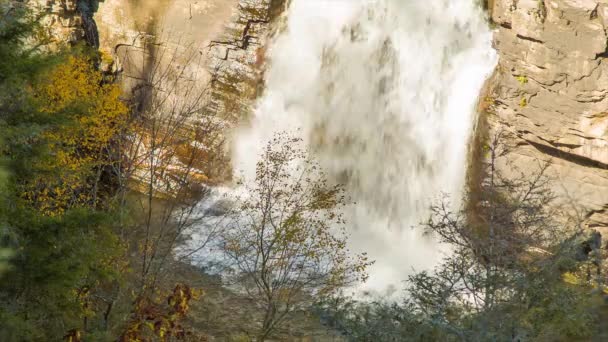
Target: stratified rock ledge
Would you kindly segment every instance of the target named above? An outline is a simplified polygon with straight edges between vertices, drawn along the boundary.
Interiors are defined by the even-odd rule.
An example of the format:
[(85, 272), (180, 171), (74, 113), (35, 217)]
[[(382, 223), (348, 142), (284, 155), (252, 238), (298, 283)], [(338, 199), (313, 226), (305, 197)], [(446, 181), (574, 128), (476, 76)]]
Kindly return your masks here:
[(550, 171), (556, 182), (555, 189), (558, 196), (572, 207), (580, 209), (587, 226), (608, 235), (608, 69), (607, 54), (608, 0), (495, 0), (491, 5), (491, 15), (496, 27), (494, 43), (500, 57), (499, 64), (487, 87), (487, 93), (481, 97), (493, 103), (487, 117), (493, 130), (504, 129), (509, 133), (509, 141), (513, 148), (511, 163), (523, 170), (530, 170), (541, 161), (551, 161)]

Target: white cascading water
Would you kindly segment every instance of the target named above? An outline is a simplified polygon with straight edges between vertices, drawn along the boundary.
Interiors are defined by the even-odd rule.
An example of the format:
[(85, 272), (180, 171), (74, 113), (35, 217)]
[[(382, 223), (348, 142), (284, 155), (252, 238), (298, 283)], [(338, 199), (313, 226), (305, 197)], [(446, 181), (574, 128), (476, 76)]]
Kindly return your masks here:
[(441, 247), (415, 227), (424, 219), (430, 202), (443, 192), (458, 198), (463, 186), (467, 161), (467, 146), (475, 121), (474, 106), (483, 83), (495, 64), (496, 57), (491, 45), (491, 33), (476, 0), (291, 0), (286, 29), (271, 45), (265, 92), (258, 104), (250, 126), (236, 132), (233, 163), (235, 170), (241, 170), (246, 178), (254, 177), (257, 157), (268, 140), (278, 131), (297, 131), (330, 174), (338, 180), (346, 182), (348, 191), (355, 202), (347, 214), (351, 231), (351, 250), (365, 251), (377, 262), (371, 269), (367, 290), (384, 290), (389, 285), (398, 285), (413, 271), (432, 267), (441, 258)]

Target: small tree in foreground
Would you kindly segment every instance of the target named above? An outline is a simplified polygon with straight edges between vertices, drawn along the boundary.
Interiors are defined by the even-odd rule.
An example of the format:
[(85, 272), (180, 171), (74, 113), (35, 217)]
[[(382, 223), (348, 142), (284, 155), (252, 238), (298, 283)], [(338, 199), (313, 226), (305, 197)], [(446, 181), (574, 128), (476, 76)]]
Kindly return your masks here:
[(234, 266), (239, 283), (243, 285), (247, 295), (263, 312), (263, 320), (257, 337), (263, 341), (290, 319), (292, 314), (309, 306), (315, 297), (330, 295), (343, 287), (366, 279), (366, 267), (371, 265), (365, 254), (352, 256), (346, 247), (345, 221), (341, 213), (345, 200), (342, 186), (329, 184), (323, 172), (315, 162), (309, 158), (306, 152), (298, 148), (299, 139), (290, 138), (285, 134), (278, 134), (267, 146), (257, 165), (255, 180), (252, 185), (246, 185), (247, 195), (235, 208), (223, 237), (224, 251)]
[(432, 271), (423, 271), (408, 277), (406, 297), (402, 303), (390, 303), (380, 300), (364, 302), (341, 298), (325, 301), (319, 305), (321, 316), (327, 324), (343, 332), (351, 341), (559, 341), (588, 339), (596, 332), (601, 296), (597, 296), (606, 289), (596, 278), (600, 277), (599, 263), (593, 256), (600, 251), (597, 233), (583, 231), (579, 223), (556, 219), (559, 212), (550, 189), (551, 181), (547, 174), (548, 166), (540, 162), (537, 172), (523, 173), (511, 166), (509, 176), (500, 172), (497, 166), (508, 153), (499, 131), (486, 146), (487, 156), (483, 162), (482, 177), (465, 199), (470, 204), (454, 212), (447, 198), (432, 207), (430, 218), (422, 227), (452, 248), (452, 252)]
[[(578, 287), (563, 281), (564, 275), (576, 272), (591, 251), (582, 251), (581, 246), (592, 241), (594, 236), (583, 231), (579, 222), (572, 222), (562, 214), (551, 188), (551, 180), (547, 172), (549, 164), (539, 162), (537, 171), (523, 172), (504, 161), (510, 150), (503, 142), (504, 132), (498, 131), (486, 145), (487, 156), (483, 164), (483, 176), (477, 186), (475, 196), (469, 195), (470, 206), (454, 213), (444, 201), (431, 208), (432, 216), (424, 227), (453, 248), (453, 252), (433, 273), (421, 272), (409, 278), (409, 292), (415, 307), (423, 316), (431, 319), (433, 325), (462, 340), (490, 340), (503, 339), (507, 336), (514, 338), (539, 338), (544, 340), (585, 337), (594, 323), (590, 313), (590, 298), (584, 286)], [(509, 175), (498, 170), (509, 170)]]

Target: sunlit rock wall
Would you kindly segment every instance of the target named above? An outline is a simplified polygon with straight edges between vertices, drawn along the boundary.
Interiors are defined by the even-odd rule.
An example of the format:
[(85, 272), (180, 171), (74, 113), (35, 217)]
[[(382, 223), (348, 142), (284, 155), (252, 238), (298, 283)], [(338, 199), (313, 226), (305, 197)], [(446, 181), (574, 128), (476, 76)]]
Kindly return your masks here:
[(55, 43), (64, 44), (73, 44), (83, 40), (89, 39), (94, 46), (96, 43), (96, 37), (94, 33), (94, 24), (89, 20), (99, 1), (75, 0), (29, 0), (28, 5), (34, 8), (36, 12), (45, 14), (42, 18), (42, 23)]
[(509, 134), (512, 147), (511, 162), (522, 170), (531, 172), (540, 162), (549, 161), (552, 165), (549, 173), (555, 180), (554, 190), (572, 214), (579, 214), (584, 220), (584, 224), (608, 234), (608, 62), (607, 58), (608, 0), (496, 0), (491, 3), (491, 15), (496, 27), (494, 44), (500, 55), (500, 61), (483, 100), (491, 102), (488, 118), (494, 130), (503, 129)]
[(263, 81), (266, 49), (269, 39), (280, 26), (277, 19), (285, 11), (286, 0), (239, 0), (238, 10), (223, 31), (221, 35), (209, 44), (209, 66), (213, 76), (211, 83), (212, 99), (209, 109), (232, 123), (236, 123), (247, 117), (254, 99), (259, 95), (263, 88)]

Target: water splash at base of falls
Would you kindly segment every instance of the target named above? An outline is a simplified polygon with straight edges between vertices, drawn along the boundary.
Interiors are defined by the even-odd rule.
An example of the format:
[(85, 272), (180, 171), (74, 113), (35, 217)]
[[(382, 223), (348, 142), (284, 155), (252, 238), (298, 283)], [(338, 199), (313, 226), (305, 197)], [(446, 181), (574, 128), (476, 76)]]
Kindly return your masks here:
[(348, 191), (357, 204), (350, 207), (347, 216), (352, 229), (351, 250), (368, 252), (376, 262), (371, 271), (367, 289), (382, 290), (391, 284), (397, 286), (413, 271), (433, 267), (441, 256), (440, 247), (415, 227), (424, 219), (430, 202), (443, 192), (458, 198), (464, 183), (468, 143), (475, 121), (474, 106), (483, 83), (497, 61), (491, 45), (491, 34), (480, 7), (472, 0), (293, 0), (289, 10), (287, 29), (273, 42), (269, 55), (270, 65), (266, 77), (266, 90), (258, 104), (250, 126), (236, 132), (233, 161), (235, 170), (242, 170), (247, 178), (254, 178), (257, 155), (276, 131), (297, 131), (336, 181), (346, 181)]

